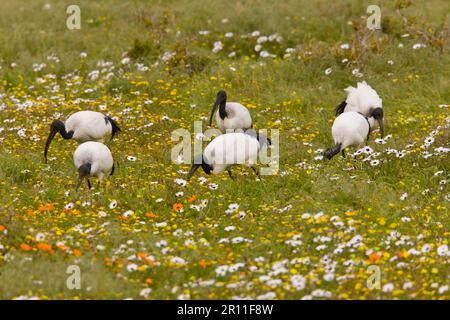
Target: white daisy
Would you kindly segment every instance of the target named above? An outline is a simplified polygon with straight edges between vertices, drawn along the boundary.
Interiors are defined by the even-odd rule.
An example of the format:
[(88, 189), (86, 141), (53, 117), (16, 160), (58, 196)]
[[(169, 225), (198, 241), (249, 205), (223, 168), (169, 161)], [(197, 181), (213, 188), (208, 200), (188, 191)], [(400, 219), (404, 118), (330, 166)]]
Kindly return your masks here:
[(116, 208), (118, 203), (116, 200), (112, 200), (110, 204), (109, 203), (109, 208), (112, 209)]

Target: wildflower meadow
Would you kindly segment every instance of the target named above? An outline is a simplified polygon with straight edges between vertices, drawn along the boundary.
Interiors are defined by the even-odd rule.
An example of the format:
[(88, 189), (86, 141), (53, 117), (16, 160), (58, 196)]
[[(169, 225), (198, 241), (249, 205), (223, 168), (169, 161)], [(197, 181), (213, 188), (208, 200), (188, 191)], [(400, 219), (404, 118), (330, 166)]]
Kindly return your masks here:
[[(346, 1), (266, 0), (94, 1), (2, 0), (0, 14), (0, 299), (431, 299), (448, 300), (450, 279), (449, 147), (450, 104), (449, 2), (444, 0)], [(232, 166), (232, 173), (206, 174), (201, 168), (188, 180), (195, 149), (186, 155), (173, 153), (180, 141), (173, 132), (188, 132), (189, 144), (208, 145), (205, 130), (217, 127), (215, 119), (208, 125), (217, 92), (225, 89), (229, 101), (237, 101), (249, 110), (254, 131), (264, 130), (270, 139), (268, 163), (255, 165), (256, 171), (241, 165)], [(99, 184), (93, 177), (91, 190), (84, 181), (76, 191), (78, 172), (72, 157), (79, 143), (56, 134), (44, 160), (44, 147), (53, 121), (83, 110), (97, 111), (113, 119), (121, 129), (113, 139), (104, 139), (114, 159), (114, 175), (107, 174)], [(383, 100), (384, 136), (375, 128), (362, 146), (347, 148), (345, 159), (339, 154), (329, 161), (323, 152), (334, 145), (332, 130), (336, 106), (346, 99), (345, 89), (365, 80)], [(254, 173), (269, 165), (272, 169), (259, 177)], [(378, 5), (380, 12), (368, 10), (369, 5)]]

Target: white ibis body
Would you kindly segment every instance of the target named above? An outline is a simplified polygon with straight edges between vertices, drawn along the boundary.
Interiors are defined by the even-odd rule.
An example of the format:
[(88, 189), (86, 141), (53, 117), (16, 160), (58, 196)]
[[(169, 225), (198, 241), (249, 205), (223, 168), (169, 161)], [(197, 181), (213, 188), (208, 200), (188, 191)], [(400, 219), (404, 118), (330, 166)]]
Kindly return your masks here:
[(382, 138), (384, 135), (384, 117), (382, 107), (382, 100), (374, 89), (364, 81), (358, 83), (356, 88), (350, 86), (345, 89), (347, 93), (347, 99), (337, 106), (335, 110), (337, 115), (341, 114), (345, 112), (358, 112), (368, 117), (370, 117), (374, 110), (379, 109), (377, 113), (378, 117), (376, 118), (377, 122), (374, 124), (380, 126), (380, 131)]
[[(217, 94), (216, 100), (212, 109), (209, 124), (211, 126), (214, 113), (216, 114), (216, 120), (218, 127), (223, 133), (238, 130), (236, 129), (246, 130), (252, 127), (252, 120), (249, 112), (247, 108), (241, 104), (234, 102), (227, 102), (227, 95), (224, 90), (220, 90)], [(216, 113), (217, 107), (219, 109)]]
[(231, 178), (231, 171), (230, 166), (238, 164), (241, 164), (252, 168), (259, 177), (259, 173), (253, 165), (256, 164), (259, 151), (266, 145), (271, 145), (271, 140), (262, 135), (251, 135), (243, 133), (227, 133), (217, 137), (210, 142), (205, 149), (201, 158), (197, 157), (189, 172), (187, 180), (189, 180), (197, 169), (201, 166), (206, 174), (218, 174), (227, 170)]
[(100, 142), (87, 141), (79, 145), (74, 153), (73, 157), (74, 163), (79, 172), (78, 183), (76, 189), (78, 189), (83, 179), (86, 179), (90, 190), (92, 188), (88, 177), (97, 177), (100, 183), (106, 173), (110, 173), (111, 176), (114, 172), (114, 163), (112, 155), (108, 147)]
[(50, 144), (55, 135), (59, 132), (64, 139), (72, 139), (80, 143), (88, 141), (93, 141), (102, 142), (107, 137), (113, 138), (117, 132), (121, 131), (116, 122), (111, 118), (101, 113), (92, 111), (80, 111), (73, 114), (64, 122), (60, 120), (55, 120), (51, 125), (49, 135), (46, 142), (44, 154), (45, 159), (47, 159), (47, 155)]
[(373, 116), (369, 117), (357, 112), (352, 111), (348, 112), (345, 112), (339, 115), (335, 120), (332, 127), (332, 134), (335, 145), (331, 148), (325, 151), (324, 155), (329, 159), (341, 151), (343, 156), (345, 156), (344, 148), (351, 146), (357, 146), (367, 141), (372, 128), (375, 123), (375, 119)]

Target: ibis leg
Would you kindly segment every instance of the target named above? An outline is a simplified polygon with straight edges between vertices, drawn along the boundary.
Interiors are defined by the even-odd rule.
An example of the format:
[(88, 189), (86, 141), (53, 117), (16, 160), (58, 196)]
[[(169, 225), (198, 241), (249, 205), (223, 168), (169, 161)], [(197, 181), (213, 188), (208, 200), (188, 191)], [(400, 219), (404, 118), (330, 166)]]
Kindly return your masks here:
[(76, 193), (77, 192), (82, 182), (82, 179), (78, 179), (78, 182), (75, 191), (76, 189)]
[(259, 171), (253, 166), (251, 167), (252, 169), (258, 177), (260, 180), (261, 178)]

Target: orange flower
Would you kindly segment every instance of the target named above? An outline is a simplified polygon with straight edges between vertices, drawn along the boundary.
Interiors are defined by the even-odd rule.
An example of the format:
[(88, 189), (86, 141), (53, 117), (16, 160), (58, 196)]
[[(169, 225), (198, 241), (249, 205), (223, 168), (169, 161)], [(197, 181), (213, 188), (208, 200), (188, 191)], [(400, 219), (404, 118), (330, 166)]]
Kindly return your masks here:
[(152, 278), (147, 278), (145, 282), (146, 282), (147, 285), (152, 285), (154, 283)]
[(39, 212), (41, 212), (41, 213), (45, 211), (47, 207), (43, 204), (40, 204), (38, 208)]
[(37, 247), (38, 249), (43, 251), (46, 252), (51, 252), (52, 250), (52, 246), (48, 244), (47, 244), (40, 242), (42, 243), (39, 243)]
[(78, 257), (79, 257), (83, 254), (82, 253), (80, 250), (76, 249), (74, 251), (73, 249), (73, 254)]
[(369, 262), (373, 264), (377, 263), (380, 259), (381, 257), (379, 253), (373, 253), (369, 255)]
[(33, 215), (33, 210), (29, 209), (27, 211), (27, 215), (31, 215), (29, 216)]
[(4, 231), (4, 230), (7, 228), (2, 225), (0, 225), (0, 232)]
[(54, 210), (54, 205), (52, 203), (48, 203), (47, 206), (47, 210), (50, 212)]
[(147, 258), (147, 253), (143, 253), (141, 252), (137, 254), (137, 257), (143, 260)]
[(153, 267), (155, 266), (155, 264), (153, 260), (151, 259), (147, 259), (149, 258), (145, 259), (145, 263), (146, 262), (148, 266)]
[(31, 250), (31, 248), (28, 244), (22, 243), (20, 246), (20, 247), (23, 251), (27, 251)]
[(181, 212), (183, 209), (183, 205), (180, 203), (174, 203), (173, 206), (173, 210), (177, 212)]
[(156, 217), (156, 216), (157, 215), (152, 212), (144, 214), (149, 218), (152, 219)]
[(192, 195), (187, 201), (190, 203), (194, 202), (197, 198), (196, 195)]
[(105, 261), (105, 265), (109, 267), (112, 266), (112, 262), (110, 258), (107, 257), (103, 260)]
[(58, 244), (58, 248), (63, 251), (66, 251), (69, 247), (68, 246), (64, 244), (60, 244), (59, 246)]
[(205, 268), (208, 264), (205, 260), (201, 260), (199, 263), (199, 266), (203, 268)]
[(398, 254), (399, 257), (402, 258), (408, 258), (409, 254), (408, 251), (404, 250), (401, 250)]

